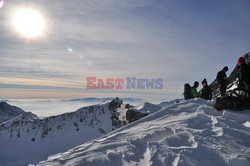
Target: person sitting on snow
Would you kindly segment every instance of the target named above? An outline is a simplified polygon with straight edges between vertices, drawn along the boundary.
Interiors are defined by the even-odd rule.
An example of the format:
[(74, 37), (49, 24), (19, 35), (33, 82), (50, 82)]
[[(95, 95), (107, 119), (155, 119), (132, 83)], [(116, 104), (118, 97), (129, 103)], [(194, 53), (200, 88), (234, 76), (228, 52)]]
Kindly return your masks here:
[(192, 98), (196, 98), (200, 96), (200, 94), (201, 93), (197, 92), (198, 85), (199, 87), (199, 82), (197, 81), (195, 81), (193, 87), (191, 87), (191, 92)]
[(210, 87), (208, 86), (207, 81), (205, 78), (202, 82), (202, 84), (203, 88), (202, 88), (200, 97), (206, 100), (211, 100), (212, 98), (212, 91)]

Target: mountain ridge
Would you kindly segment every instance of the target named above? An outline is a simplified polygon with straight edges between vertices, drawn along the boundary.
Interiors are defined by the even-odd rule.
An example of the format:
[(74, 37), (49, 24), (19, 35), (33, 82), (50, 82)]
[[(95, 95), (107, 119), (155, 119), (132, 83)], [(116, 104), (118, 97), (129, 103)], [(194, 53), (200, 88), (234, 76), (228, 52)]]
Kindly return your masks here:
[(15, 106), (13, 106), (9, 104), (6, 102), (0, 102), (0, 124), (4, 122), (12, 119), (20, 115), (22, 115), (26, 118), (37, 119), (38, 117), (34, 114), (30, 112), (26, 112), (23, 110)]
[(249, 110), (240, 112), (225, 110), (220, 112), (214, 109), (212, 102), (201, 99), (195, 99), (177, 103), (164, 108), (144, 118), (134, 122), (101, 137), (78, 146), (66, 152), (51, 156), (45, 161), (41, 161), (37, 166), (54, 165), (131, 165), (192, 165), (238, 165), (242, 166), (250, 164), (250, 144), (249, 140), (250, 132), (250, 128), (249, 124), (250, 114)]
[[(118, 118), (116, 115), (116, 108), (121, 104), (119, 99), (112, 104), (108, 103), (80, 108), (74, 112), (61, 114), (62, 115), (48, 117), (43, 119), (28, 119), (21, 115), (0, 124), (0, 138), (1, 146), (0, 157), (1, 165), (27, 165), (30, 163), (35, 163), (45, 158), (49, 155), (63, 151), (78, 145), (84, 142), (94, 139), (119, 127)], [(14, 157), (15, 161), (12, 160)]]

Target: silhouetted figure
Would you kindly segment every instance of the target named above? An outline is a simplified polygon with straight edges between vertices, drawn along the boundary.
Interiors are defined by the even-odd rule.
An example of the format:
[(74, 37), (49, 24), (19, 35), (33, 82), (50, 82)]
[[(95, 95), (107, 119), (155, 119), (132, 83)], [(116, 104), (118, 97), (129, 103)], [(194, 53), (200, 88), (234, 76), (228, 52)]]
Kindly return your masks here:
[(246, 90), (250, 90), (250, 70), (248, 65), (246, 64), (245, 59), (244, 57), (240, 57), (237, 61), (237, 63), (239, 66), (239, 79), (240, 83), (238, 84), (242, 84), (242, 85)]
[(187, 83), (185, 84), (184, 85), (184, 99), (187, 100), (192, 99), (193, 98), (191, 92), (191, 86)]
[(222, 70), (217, 73), (217, 77), (216, 78), (220, 86), (220, 90), (221, 96), (225, 96), (226, 91), (227, 87), (228, 81), (226, 74), (227, 70), (228, 72), (228, 68), (226, 65)]

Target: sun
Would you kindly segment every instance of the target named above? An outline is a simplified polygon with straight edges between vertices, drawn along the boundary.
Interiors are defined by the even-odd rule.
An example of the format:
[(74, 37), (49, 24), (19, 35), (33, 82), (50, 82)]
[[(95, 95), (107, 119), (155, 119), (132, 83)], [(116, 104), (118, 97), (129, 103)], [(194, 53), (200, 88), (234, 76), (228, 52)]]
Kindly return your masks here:
[(20, 9), (19, 9), (14, 13), (12, 23), (15, 29), (18, 33), (24, 37), (29, 38), (35, 38), (40, 36), (43, 34), (45, 27), (45, 22), (43, 16), (37, 11), (33, 9), (26, 8), (22, 8)]

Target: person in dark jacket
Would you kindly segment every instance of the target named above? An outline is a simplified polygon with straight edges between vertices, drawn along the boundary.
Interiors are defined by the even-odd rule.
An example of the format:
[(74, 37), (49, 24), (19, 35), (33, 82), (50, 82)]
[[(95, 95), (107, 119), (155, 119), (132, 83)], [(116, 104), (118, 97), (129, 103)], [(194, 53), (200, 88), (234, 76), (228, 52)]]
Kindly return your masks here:
[(202, 88), (200, 97), (206, 100), (211, 100), (212, 98), (212, 91), (210, 87), (208, 86), (207, 81), (205, 78), (202, 82), (202, 84), (203, 88)]
[(243, 87), (247, 90), (250, 90), (250, 73), (249, 66), (246, 64), (245, 59), (244, 57), (240, 57), (237, 61), (237, 63), (239, 66), (240, 67), (239, 72), (239, 79), (241, 84), (245, 86)]
[(250, 52), (247, 53), (243, 56), (245, 59), (246, 64), (249, 66), (250, 64)]
[(222, 70), (217, 73), (217, 77), (216, 78), (220, 86), (220, 90), (221, 96), (225, 96), (227, 86), (228, 82), (228, 81), (226, 74), (227, 70), (228, 72), (228, 68), (226, 65)]

